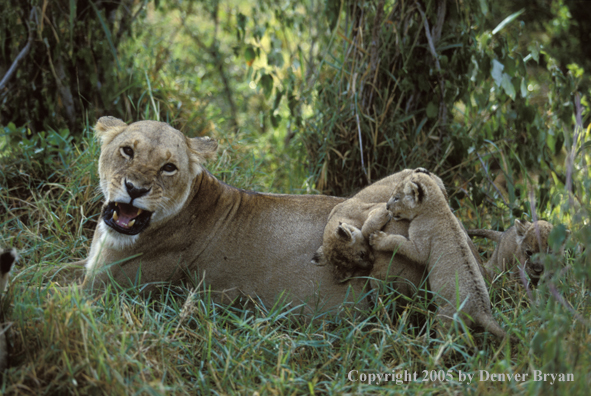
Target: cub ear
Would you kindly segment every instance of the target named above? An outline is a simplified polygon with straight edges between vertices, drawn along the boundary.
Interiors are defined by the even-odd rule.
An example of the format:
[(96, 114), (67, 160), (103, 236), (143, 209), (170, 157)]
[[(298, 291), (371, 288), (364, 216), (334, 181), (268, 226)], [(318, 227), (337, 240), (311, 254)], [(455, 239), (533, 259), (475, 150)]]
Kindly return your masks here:
[(352, 240), (353, 236), (351, 226), (350, 226), (346, 223), (339, 222), (339, 226), (337, 230), (337, 235), (341, 238), (347, 241)]
[(312, 264), (320, 266), (323, 266), (327, 264), (327, 260), (324, 254), (323, 247), (322, 245), (315, 253), (311, 261)]
[(404, 194), (411, 197), (412, 202), (413, 206), (422, 203), (425, 197), (425, 191), (421, 183), (417, 181), (409, 180), (405, 185), (404, 190)]
[(194, 160), (199, 163), (209, 159), (214, 159), (218, 145), (217, 141), (209, 137), (197, 137), (195, 138), (187, 138), (186, 141)]
[(528, 229), (531, 224), (525, 220), (522, 220), (516, 219), (514, 224), (515, 224), (516, 229), (518, 237), (523, 238), (525, 235)]
[(103, 145), (107, 144), (127, 127), (126, 123), (119, 119), (111, 116), (105, 116), (100, 118), (99, 119), (95, 127), (95, 133), (97, 137), (101, 140), (101, 144)]
[(414, 170), (415, 173), (423, 173), (430, 176), (431, 174), (427, 169), (420, 167), (419, 167)]

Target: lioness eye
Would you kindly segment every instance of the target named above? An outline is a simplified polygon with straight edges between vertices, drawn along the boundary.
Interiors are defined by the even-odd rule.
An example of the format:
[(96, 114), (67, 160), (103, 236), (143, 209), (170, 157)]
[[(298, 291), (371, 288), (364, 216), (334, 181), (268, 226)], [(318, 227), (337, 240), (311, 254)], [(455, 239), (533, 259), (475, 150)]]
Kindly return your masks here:
[(122, 153), (126, 156), (133, 158), (134, 153), (132, 148), (128, 146), (125, 146), (121, 148)]
[(170, 173), (175, 171), (177, 168), (174, 164), (170, 163), (166, 163), (161, 169), (162, 171)]

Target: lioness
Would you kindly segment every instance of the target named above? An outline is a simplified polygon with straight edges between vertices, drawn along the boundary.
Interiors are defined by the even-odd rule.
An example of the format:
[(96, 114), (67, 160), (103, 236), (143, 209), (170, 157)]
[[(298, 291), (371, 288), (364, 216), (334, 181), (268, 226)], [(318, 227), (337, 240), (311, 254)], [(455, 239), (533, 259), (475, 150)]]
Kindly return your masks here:
[[(17, 253), (12, 249), (4, 249), (0, 248), (0, 293), (4, 292), (8, 283), (10, 270), (11, 270), (14, 263), (17, 259)], [(8, 353), (7, 355), (6, 327), (0, 324), (0, 373), (7, 367), (7, 361)]]
[(387, 208), (392, 214), (394, 220), (406, 219), (410, 222), (408, 239), (400, 235), (387, 234), (381, 231), (374, 233), (370, 236), (370, 243), (376, 250), (387, 251), (397, 250), (401, 254), (416, 262), (424, 264), (428, 267), (430, 288), (439, 296), (438, 303), (440, 307), (437, 314), (447, 326), (451, 323), (458, 307), (462, 305), (461, 311), (465, 322), (468, 326), (475, 324), (483, 327), (501, 339), (506, 337), (505, 331), (497, 324), (492, 315), (489, 295), (477, 262), (467, 242), (465, 232), (448, 206), (447, 201), (434, 179), (423, 173), (413, 173), (395, 188), (387, 204)]
[(207, 138), (187, 138), (180, 132), (163, 122), (141, 121), (128, 125), (114, 117), (102, 117), (97, 122), (96, 133), (102, 143), (99, 164), (100, 185), (105, 200), (86, 263), (87, 271), (83, 284), (86, 289), (102, 288), (111, 275), (115, 282), (125, 287), (138, 283), (147, 291), (154, 290), (156, 284), (166, 282), (176, 283), (189, 279), (202, 280), (216, 301), (228, 303), (244, 295), (254, 297), (270, 308), (279, 297), (294, 304), (306, 303), (305, 313), (332, 310), (348, 302), (357, 302), (360, 309), (367, 307), (366, 299), (359, 300), (365, 293), (365, 279), (353, 279), (345, 283), (336, 283), (330, 268), (311, 264), (310, 259), (321, 244), (323, 232), (329, 212), (344, 199), (319, 195), (293, 195), (267, 194), (241, 190), (222, 183), (201, 166), (204, 161), (214, 156), (217, 146), (216, 142)]
[[(521, 264), (528, 275), (533, 286), (537, 286), (544, 271), (544, 267), (536, 253), (547, 253), (550, 251), (548, 241), (549, 235), (554, 226), (548, 222), (543, 220), (539, 220), (533, 223), (525, 220), (516, 219), (514, 225), (503, 232), (491, 230), (479, 229), (471, 229), (467, 231), (470, 236), (484, 237), (497, 242), (495, 249), (489, 261), (485, 264), (485, 268), (492, 274), (499, 271), (503, 272), (512, 269), (516, 262)], [(570, 234), (570, 230), (566, 230), (566, 236)], [(516, 270), (513, 275), (518, 275)]]

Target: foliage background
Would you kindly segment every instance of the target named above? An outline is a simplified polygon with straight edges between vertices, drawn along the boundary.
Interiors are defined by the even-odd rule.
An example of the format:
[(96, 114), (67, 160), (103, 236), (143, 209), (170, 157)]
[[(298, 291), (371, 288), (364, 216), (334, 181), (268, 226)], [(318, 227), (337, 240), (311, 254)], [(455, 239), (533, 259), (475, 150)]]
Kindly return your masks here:
[[(175, 0), (55, 1), (4, 2), (0, 16), (0, 79), (29, 40), (30, 48), (10, 80), (0, 90), (0, 244), (19, 248), (23, 259), (1, 304), (9, 329), (12, 362), (1, 388), (5, 394), (174, 393), (211, 392), (222, 393), (323, 393), (399, 391), (403, 392), (522, 393), (579, 393), (591, 384), (589, 338), (589, 212), (589, 93), (589, 9), (583, 1), (552, 0), (518, 1), (304, 1)], [(505, 229), (518, 217), (543, 218), (572, 229), (566, 258), (550, 257), (547, 265), (554, 275), (534, 293), (508, 278), (497, 278), (490, 288), (496, 319), (520, 338), (522, 344), (510, 350), (484, 335), (462, 333), (440, 340), (423, 336), (431, 323), (427, 302), (415, 302), (399, 317), (394, 308), (406, 303), (388, 294), (366, 320), (344, 316), (305, 324), (290, 315), (291, 307), (262, 307), (254, 313), (213, 305), (204, 289), (171, 289), (158, 298), (143, 299), (133, 291), (93, 299), (73, 293), (50, 293), (51, 282), (72, 281), (58, 270), (63, 263), (86, 256), (100, 207), (96, 166), (98, 151), (91, 127), (101, 115), (113, 115), (128, 121), (151, 119), (166, 121), (189, 135), (211, 135), (220, 141), (219, 158), (208, 167), (218, 178), (237, 187), (271, 192), (348, 194), (400, 168), (422, 166), (441, 174), (449, 189), (452, 205), (466, 226)], [(348, 381), (347, 372), (353, 368), (368, 373), (430, 370), (533, 374), (533, 370), (575, 374), (575, 383), (514, 382), (461, 384), (457, 381), (370, 386)], [(559, 244), (566, 228), (559, 226), (552, 240)], [(482, 240), (483, 256), (494, 247)], [(473, 338), (481, 352), (471, 352)]]

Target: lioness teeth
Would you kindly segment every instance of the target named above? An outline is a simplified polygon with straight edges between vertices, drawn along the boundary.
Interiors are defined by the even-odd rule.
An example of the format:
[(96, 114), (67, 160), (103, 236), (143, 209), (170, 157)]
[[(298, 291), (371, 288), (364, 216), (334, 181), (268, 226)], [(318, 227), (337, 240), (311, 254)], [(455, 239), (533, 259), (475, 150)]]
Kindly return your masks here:
[(118, 215), (116, 211), (113, 211), (113, 217), (112, 215), (113, 220), (117, 221), (118, 219)]
[(142, 209), (138, 208), (137, 216), (138, 214), (138, 216), (144, 211)]
[(132, 227), (135, 223), (135, 219), (131, 220), (128, 224), (128, 227)]
[(116, 203), (115, 201), (114, 206), (117, 207), (118, 205), (117, 201)]

